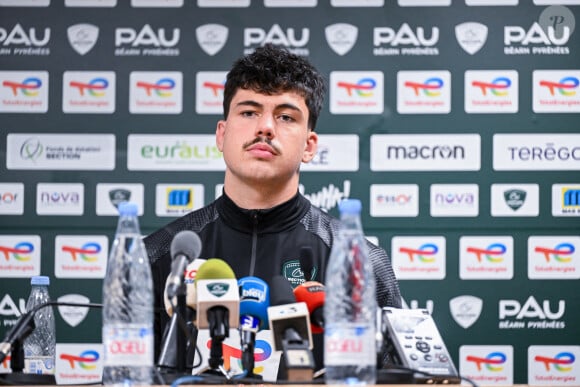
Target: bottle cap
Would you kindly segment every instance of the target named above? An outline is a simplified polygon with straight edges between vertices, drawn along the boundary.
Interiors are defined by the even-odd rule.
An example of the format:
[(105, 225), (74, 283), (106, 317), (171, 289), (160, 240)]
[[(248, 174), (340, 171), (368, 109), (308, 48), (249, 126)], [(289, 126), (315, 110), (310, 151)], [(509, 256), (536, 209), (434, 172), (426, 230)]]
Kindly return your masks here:
[(31, 285), (49, 285), (50, 283), (50, 278), (47, 276), (34, 276), (32, 277), (31, 278)]
[(138, 207), (136, 203), (128, 202), (120, 202), (118, 206), (118, 210), (120, 215), (133, 215), (133, 216), (137, 215), (138, 211)]
[(339, 203), (339, 210), (341, 214), (360, 214), (360, 213), (362, 209), (362, 204), (360, 200), (358, 199), (345, 199)]

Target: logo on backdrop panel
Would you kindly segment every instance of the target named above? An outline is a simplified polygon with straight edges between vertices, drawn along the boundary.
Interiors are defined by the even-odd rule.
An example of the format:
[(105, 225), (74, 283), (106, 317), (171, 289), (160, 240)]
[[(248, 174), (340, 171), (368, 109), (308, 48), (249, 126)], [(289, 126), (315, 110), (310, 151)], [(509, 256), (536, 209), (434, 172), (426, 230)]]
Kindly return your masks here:
[(515, 299), (501, 299), (498, 304), (499, 316), (498, 325), (499, 329), (536, 329), (545, 330), (558, 329), (566, 329), (566, 321), (562, 319), (566, 310), (566, 301), (562, 299), (557, 300), (545, 299), (539, 301), (532, 295), (523, 303)]
[(72, 384), (100, 384), (102, 380), (104, 351), (102, 344), (88, 343), (80, 344), (57, 344), (55, 356), (55, 376), (57, 384), (61, 385)]
[(36, 210), (37, 215), (73, 215), (80, 216), (84, 214), (84, 184), (80, 183), (37, 183)]
[(370, 215), (374, 217), (417, 217), (419, 214), (419, 186), (416, 184), (372, 184), (370, 187)]
[(65, 6), (68, 7), (116, 7), (117, 3), (117, 0), (65, 0)]
[(404, 56), (408, 55), (415, 56), (430, 56), (439, 55), (439, 48), (436, 46), (439, 41), (439, 27), (426, 28), (422, 26), (413, 28), (408, 23), (404, 23), (397, 29), (390, 27), (374, 27), (373, 32), (373, 56)]
[(0, 113), (46, 113), (48, 110), (48, 72), (44, 71), (0, 71)]
[(197, 5), (200, 7), (214, 7), (218, 8), (225, 7), (249, 7), (251, 0), (197, 0)]
[[(80, 323), (84, 321), (89, 311), (89, 307), (77, 307), (60, 305), (57, 307), (60, 315), (63, 319), (69, 326), (74, 327), (78, 326)], [(68, 294), (58, 297), (57, 301), (64, 303), (71, 303), (86, 304), (90, 303), (90, 299), (84, 295), (76, 294)]]
[(166, 216), (175, 217), (180, 216), (203, 207), (204, 203), (204, 184), (156, 184), (156, 201), (155, 211), (157, 216)]
[(24, 211), (24, 183), (0, 183), (0, 215), (23, 215)]
[(479, 215), (479, 186), (476, 184), (432, 184), (430, 187), (430, 213), (432, 217), (475, 217)]
[(331, 0), (331, 6), (336, 7), (384, 7), (384, 0)]
[(114, 113), (115, 109), (116, 79), (115, 72), (82, 72), (65, 71), (63, 75), (63, 99), (62, 104), (63, 112), (68, 113)]
[(406, 7), (404, 6), (413, 7), (420, 7), (424, 6), (428, 7), (435, 6), (450, 6), (451, 4), (451, 0), (398, 0), (398, 5), (401, 6)]
[(182, 7), (184, 3), (184, 0), (131, 0), (131, 7), (150, 7), (171, 8), (175, 8)]
[(568, 55), (573, 54), (573, 48), (566, 46), (575, 29), (575, 16), (567, 7), (560, 5), (546, 7), (542, 12), (538, 20), (533, 22), (531, 26), (508, 25), (504, 26), (504, 55)]
[(19, 22), (11, 28), (0, 26), (0, 56), (46, 56), (50, 55), (50, 47), (47, 46), (50, 42), (51, 34), (51, 28), (21, 26)]
[(99, 28), (95, 25), (84, 23), (73, 25), (67, 28), (67, 37), (70, 44), (73, 49), (80, 55), (84, 55), (91, 51), (95, 45), (98, 39), (99, 35)]
[(473, 325), (480, 317), (483, 307), (483, 299), (469, 295), (463, 295), (455, 297), (449, 301), (449, 305), (451, 316), (458, 325), (465, 329), (467, 329)]
[(96, 187), (96, 214), (99, 216), (119, 216), (118, 205), (124, 201), (130, 201), (137, 204), (138, 208), (138, 212), (140, 216), (144, 214), (144, 185), (139, 183), (129, 183), (125, 184), (121, 183), (98, 183)]
[(36, 275), (40, 275), (41, 243), (41, 238), (37, 235), (0, 235), (0, 270), (3, 278), (29, 278)]
[(181, 72), (130, 72), (130, 79), (129, 111), (133, 114), (179, 114), (182, 112), (183, 76)]
[(533, 73), (533, 111), (537, 113), (576, 113), (580, 112), (580, 70), (535, 70)]
[(353, 47), (357, 40), (358, 34), (358, 28), (353, 25), (345, 23), (338, 23), (327, 26), (325, 29), (325, 34), (326, 40), (330, 48), (338, 55), (343, 56), (349, 52)]
[(0, 0), (0, 7), (48, 7), (50, 4), (50, 0)]
[(244, 54), (248, 54), (254, 51), (258, 47), (262, 46), (268, 43), (283, 47), (289, 51), (297, 55), (306, 56), (310, 55), (310, 51), (307, 46), (310, 40), (310, 28), (296, 28), (292, 27), (284, 28), (278, 24), (274, 24), (268, 30), (257, 27), (252, 27), (244, 28), (243, 33)]
[(514, 70), (494, 71), (480, 71), (470, 70), (465, 72), (465, 99), (464, 104), (466, 113), (518, 113), (518, 94), (519, 90), (518, 79), (518, 72)]
[(509, 345), (495, 345), (491, 346), (483, 345), (462, 345), (459, 349), (459, 371), (462, 376), (467, 378), (480, 385), (507, 386), (513, 384), (514, 362), (513, 346)]
[(342, 187), (338, 184), (329, 183), (327, 186), (321, 188), (318, 192), (306, 193), (303, 185), (299, 184), (299, 192), (307, 198), (313, 205), (318, 207), (327, 212), (337, 207), (339, 202), (350, 197), (351, 187), (351, 180), (344, 180), (342, 183)]
[(533, 345), (528, 347), (528, 358), (527, 362), (528, 374), (528, 384), (532, 386), (578, 386), (580, 382), (580, 346), (574, 345), (559, 346), (547, 345)]
[(580, 279), (580, 237), (576, 236), (530, 236), (528, 239), (528, 279)]
[(464, 22), (455, 26), (455, 34), (457, 42), (464, 51), (471, 55), (473, 55), (479, 51), (485, 45), (488, 34), (488, 27), (482, 23), (472, 22)]
[(196, 114), (223, 114), (223, 96), (227, 72), (224, 71), (216, 72), (207, 71), (209, 72), (196, 72)]
[(335, 135), (329, 134), (320, 134), (318, 138), (318, 145), (317, 152), (313, 159), (308, 163), (302, 163), (300, 169), (303, 172), (333, 172), (346, 171), (355, 172), (359, 170), (359, 156), (360, 140), (358, 135), (354, 134)]
[(196, 28), (196, 38), (199, 45), (206, 54), (213, 56), (220, 52), (227, 42), (229, 30), (226, 26), (218, 24), (205, 24)]
[(473, 171), (480, 170), (481, 160), (481, 139), (479, 134), (414, 134), (408, 135), (392, 134), (376, 134), (370, 136), (371, 150), (370, 170), (375, 171)]
[(402, 280), (411, 279), (419, 279), (440, 280), (445, 278), (446, 274), (446, 239), (442, 236), (418, 236), (416, 237), (394, 236), (391, 242), (391, 252), (393, 269), (397, 278)]
[(54, 255), (55, 269), (55, 276), (58, 278), (104, 278), (106, 272), (108, 253), (108, 237), (101, 235), (85, 235), (81, 236), (65, 235), (57, 235), (55, 239), (55, 251)]
[(580, 216), (580, 184), (552, 184), (552, 216)]
[(539, 215), (539, 184), (491, 184), (491, 215), (495, 217), (534, 217)]
[(332, 114), (379, 114), (383, 112), (384, 106), (384, 74), (380, 71), (332, 71), (330, 74), (330, 96), (329, 109)]
[(401, 114), (446, 114), (451, 112), (451, 75), (449, 71), (399, 71), (397, 74), (397, 111)]
[(472, 279), (482, 279), (499, 280), (512, 279), (514, 274), (514, 246), (513, 237), (509, 236), (462, 236), (459, 240), (459, 274), (460, 278), (465, 280)]
[(553, 133), (547, 134), (527, 133), (519, 134), (493, 134), (493, 167), (494, 171), (537, 170), (556, 170), (571, 171), (580, 170), (580, 134), (570, 133)]
[(151, 25), (147, 24), (139, 29), (135, 29), (128, 27), (120, 27), (115, 29), (115, 45), (114, 56), (149, 56), (164, 57), (162, 56), (174, 57), (180, 55), (180, 50), (177, 46), (180, 40), (180, 34), (181, 32), (179, 28), (165, 28), (165, 27), (154, 29)]
[(317, 0), (264, 0), (264, 6), (267, 7), (313, 7), (317, 6)]

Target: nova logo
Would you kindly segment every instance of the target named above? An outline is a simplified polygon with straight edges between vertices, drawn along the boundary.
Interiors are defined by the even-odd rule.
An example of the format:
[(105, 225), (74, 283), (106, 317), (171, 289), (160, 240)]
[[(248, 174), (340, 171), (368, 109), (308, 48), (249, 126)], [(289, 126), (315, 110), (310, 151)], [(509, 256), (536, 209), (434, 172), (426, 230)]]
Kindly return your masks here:
[(20, 242), (13, 247), (2, 245), (0, 245), (0, 254), (4, 255), (5, 260), (9, 262), (10, 254), (15, 260), (24, 262), (32, 260), (30, 254), (34, 252), (34, 245), (29, 242)]
[(566, 243), (561, 243), (552, 248), (537, 246), (534, 249), (534, 251), (543, 255), (547, 263), (549, 263), (552, 256), (555, 261), (565, 263), (572, 261), (572, 255), (575, 251), (575, 248), (573, 244), (564, 242)]
[(85, 91), (87, 91), (87, 94), (94, 97), (103, 97), (105, 94), (104, 90), (108, 88), (109, 84), (108, 80), (104, 78), (95, 78), (87, 82), (73, 81), (69, 82), (69, 86), (73, 88), (78, 88), (80, 96), (85, 96)]
[(284, 46), (297, 55), (309, 55), (309, 50), (305, 46), (309, 43), (310, 31), (307, 27), (302, 29), (299, 35), (294, 28), (288, 28), (284, 31), (278, 24), (274, 24), (268, 31), (260, 28), (244, 28), (244, 40), (245, 54), (253, 50), (248, 47), (257, 46), (262, 46), (268, 43), (276, 45)]
[(472, 81), (472, 86), (480, 89), (483, 96), (486, 96), (488, 89), (492, 95), (497, 96), (504, 96), (508, 95), (508, 90), (511, 85), (511, 80), (506, 77), (497, 77), (492, 82), (476, 81)]
[(83, 261), (90, 262), (94, 262), (98, 260), (97, 254), (101, 251), (101, 244), (94, 242), (87, 242), (80, 248), (73, 246), (67, 246), (69, 245), (62, 246), (61, 251), (71, 254), (72, 260), (76, 262), (77, 258), (77, 254)]
[(482, 255), (485, 256), (486, 260), (490, 262), (497, 263), (502, 262), (504, 259), (503, 255), (507, 250), (506, 246), (501, 243), (493, 243), (495, 244), (490, 244), (487, 248), (483, 249), (475, 247), (467, 247), (466, 251), (469, 253), (473, 253), (476, 257), (478, 262), (482, 262)]
[(548, 89), (551, 96), (556, 95), (556, 90), (560, 96), (571, 97), (576, 95), (576, 91), (580, 83), (579, 79), (576, 77), (564, 77), (558, 82), (554, 82), (546, 80), (540, 80), (539, 85)]
[(163, 97), (169, 97), (173, 94), (169, 91), (175, 88), (175, 81), (170, 78), (161, 78), (156, 83), (152, 83), (143, 81), (139, 81), (136, 83), (136, 87), (144, 89), (147, 96), (152, 96), (152, 91), (154, 91), (156, 96)]
[(34, 77), (29, 77), (20, 82), (6, 80), (2, 82), (3, 86), (11, 89), (13, 96), (18, 96), (18, 89), (23, 96), (31, 97), (35, 97), (39, 95), (39, 90), (42, 85), (42, 81), (38, 78)]
[(41, 192), (39, 196), (40, 203), (47, 204), (65, 205), (69, 203), (78, 204), (80, 200), (80, 196), (78, 192), (59, 192), (54, 191), (50, 192)]
[(416, 96), (419, 96), (420, 91), (422, 91), (422, 94), (429, 97), (434, 97), (442, 95), (440, 91), (444, 84), (443, 80), (437, 77), (433, 77), (428, 79), (421, 83), (412, 81), (405, 81), (403, 86), (407, 87), (412, 88)]
[(418, 261), (427, 263), (431, 263), (435, 261), (435, 256), (439, 250), (437, 245), (432, 243), (422, 244), (418, 249), (407, 247), (400, 247), (398, 251), (404, 254), (407, 254), (410, 262), (414, 262), (415, 257), (417, 257)]
[(569, 352), (560, 352), (553, 357), (549, 357), (540, 355), (536, 355), (533, 359), (537, 362), (543, 363), (546, 371), (550, 371), (552, 365), (555, 370), (562, 372), (568, 372), (572, 370), (572, 365), (575, 361), (575, 357), (573, 353)]
[(180, 31), (178, 28), (174, 28), (169, 39), (164, 28), (159, 28), (156, 33), (148, 23), (139, 32), (131, 28), (117, 28), (115, 31), (115, 46), (119, 47), (124, 45), (128, 45), (132, 47), (144, 46), (163, 47), (173, 47), (178, 44), (180, 37)]
[(493, 372), (497, 372), (502, 371), (504, 367), (499, 365), (503, 365), (506, 361), (506, 355), (501, 352), (491, 352), (486, 357), (482, 357), (471, 355), (466, 356), (466, 361), (475, 363), (478, 371), (482, 371), (482, 365), (485, 365), (486, 369)]
[[(3, 46), (15, 45), (32, 46), (40, 47), (45, 45), (49, 42), (51, 33), (50, 28), (45, 28), (42, 36), (39, 37), (35, 28), (29, 28), (27, 32), (20, 24), (16, 24), (11, 31), (8, 32), (5, 28), (0, 28), (0, 44)], [(4, 49), (0, 49), (0, 55), (5, 53)]]
[(352, 96), (354, 91), (357, 96), (364, 97), (370, 97), (373, 95), (372, 90), (375, 89), (377, 83), (374, 79), (370, 78), (364, 78), (357, 81), (359, 82), (353, 83), (342, 81), (337, 82), (337, 87), (345, 89), (348, 96)]
[(79, 355), (75, 355), (71, 354), (63, 353), (60, 355), (60, 359), (68, 361), (71, 369), (75, 369), (75, 363), (82, 369), (87, 370), (94, 370), (96, 367), (95, 363), (99, 360), (99, 352), (92, 350), (86, 350)]

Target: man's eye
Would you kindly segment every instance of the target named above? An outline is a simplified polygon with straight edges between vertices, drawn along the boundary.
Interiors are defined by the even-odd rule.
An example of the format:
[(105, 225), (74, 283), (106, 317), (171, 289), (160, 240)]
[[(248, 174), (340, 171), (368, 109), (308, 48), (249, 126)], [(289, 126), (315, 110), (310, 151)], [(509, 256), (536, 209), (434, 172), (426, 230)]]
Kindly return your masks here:
[(295, 120), (289, 115), (281, 115), (280, 118), (281, 120), (287, 122), (291, 122)]
[(250, 111), (244, 111), (240, 113), (242, 114), (241, 115), (246, 117), (250, 117), (256, 114), (254, 113), (256, 112)]

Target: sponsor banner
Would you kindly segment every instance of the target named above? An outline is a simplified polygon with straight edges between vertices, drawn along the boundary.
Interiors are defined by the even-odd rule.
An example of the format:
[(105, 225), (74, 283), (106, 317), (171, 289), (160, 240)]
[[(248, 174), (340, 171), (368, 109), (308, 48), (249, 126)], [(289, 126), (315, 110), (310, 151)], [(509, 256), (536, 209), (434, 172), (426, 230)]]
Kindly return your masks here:
[(580, 184), (552, 184), (552, 215), (557, 217), (568, 216), (580, 216)]
[(492, 280), (505, 279), (512, 279), (514, 274), (514, 244), (513, 237), (509, 236), (461, 236), (459, 242), (460, 247), (459, 260), (459, 275), (461, 279), (488, 279)]
[(451, 112), (451, 73), (448, 71), (399, 71), (397, 74), (397, 111), (401, 114), (446, 114)]
[(533, 73), (533, 111), (537, 113), (576, 113), (580, 112), (580, 70), (535, 70)]
[(308, 163), (302, 163), (300, 169), (305, 172), (323, 172), (346, 171), (350, 171), (354, 172), (359, 170), (359, 149), (360, 145), (359, 136), (355, 134), (338, 135), (324, 134), (318, 135), (318, 148), (315, 157)]
[(436, 46), (439, 41), (439, 27), (435, 26), (430, 27), (421, 25), (419, 26), (411, 25), (407, 23), (403, 23), (400, 27), (396, 28), (388, 26), (379, 26), (373, 28), (373, 45), (372, 54), (377, 57), (386, 56), (434, 56), (439, 55), (439, 48)]
[(451, 0), (398, 0), (398, 5), (401, 6), (406, 7), (404, 6), (410, 7), (419, 6), (417, 7), (424, 6), (428, 7), (435, 6), (450, 6), (451, 4)]
[(56, 344), (55, 367), (55, 376), (57, 385), (73, 385), (100, 384), (102, 380), (103, 364), (103, 348), (102, 344), (90, 343), (83, 343), (79, 344)]
[(46, 113), (48, 110), (48, 95), (49, 79), (48, 72), (44, 71), (0, 71), (0, 113)]
[(479, 134), (412, 134), (408, 135), (396, 134), (381, 134), (379, 135), (371, 135), (371, 163), (370, 167), (372, 171), (475, 171), (480, 170), (481, 160), (481, 139)]
[(378, 71), (370, 71), (366, 72), (356, 71), (332, 71), (330, 74), (330, 102), (329, 109), (332, 114), (379, 114), (383, 112), (384, 106), (384, 76), (382, 72)]
[(129, 112), (133, 114), (178, 114), (182, 112), (182, 72), (139, 72), (133, 71), (130, 75)]
[(130, 134), (128, 138), (127, 165), (128, 170), (146, 170), (209, 171), (225, 171), (225, 164), (222, 154), (217, 147), (215, 141), (215, 135), (192, 135)]
[(479, 213), (479, 186), (476, 184), (432, 184), (430, 187), (430, 213), (432, 217), (447, 217), (451, 216), (458, 217), (476, 217)]
[[(180, 40), (181, 32), (180, 28), (172, 28), (168, 26), (157, 28), (146, 23), (145, 25), (137, 29), (126, 27), (119, 27), (115, 29), (115, 46), (114, 55), (121, 57), (176, 57), (180, 55), (180, 50), (177, 46)], [(169, 94), (171, 89), (172, 79), (168, 77), (169, 81), (163, 80), (161, 83), (157, 84), (156, 91), (165, 95)]]
[(63, 77), (63, 99), (62, 104), (63, 112), (68, 113), (114, 113), (115, 109), (115, 96), (116, 92), (115, 77), (115, 72), (93, 72), (85, 71), (81, 72), (69, 71), (65, 71)]
[(576, 236), (530, 236), (528, 239), (528, 279), (580, 279), (580, 237)]
[(533, 0), (534, 5), (580, 5), (580, 0)]
[(302, 28), (277, 24), (273, 24), (272, 26), (266, 29), (255, 27), (248, 27), (243, 29), (243, 35), (244, 55), (252, 52), (257, 48), (269, 43), (282, 47), (296, 55), (305, 56), (310, 56), (310, 50), (308, 46), (311, 34), (310, 28), (302, 27)]
[(157, 216), (164, 216), (177, 217), (198, 209), (204, 206), (204, 184), (156, 184), (156, 202), (155, 211)]
[(399, 280), (416, 279), (439, 280), (446, 278), (446, 241), (444, 236), (420, 236), (414, 237), (396, 236), (392, 238), (391, 245), (392, 266), (396, 276)]
[(144, 213), (144, 185), (139, 183), (98, 183), (96, 187), (96, 214), (99, 216), (119, 216), (118, 205), (122, 202), (126, 201), (135, 203), (138, 207), (138, 213), (141, 217)]
[(470, 328), (473, 324), (477, 322), (481, 314), (483, 307), (483, 301), (481, 298), (469, 295), (461, 295), (449, 300), (449, 305), (450, 313), (457, 324), (463, 328), (466, 329)]
[(518, 0), (465, 0), (466, 5), (471, 6), (513, 6), (518, 5)]
[(370, 187), (370, 215), (374, 217), (417, 217), (419, 214), (419, 186), (416, 184), (372, 184)]
[(113, 170), (115, 166), (115, 136), (111, 134), (72, 134), (8, 133), (7, 138), (7, 145), (6, 160), (7, 169), (24, 170)]
[(471, 55), (476, 54), (485, 45), (488, 35), (488, 27), (482, 23), (472, 22), (465, 22), (455, 26), (455, 34), (457, 42), (464, 51)]
[(0, 215), (22, 215), (24, 212), (24, 183), (0, 183)]
[(462, 345), (459, 349), (459, 373), (464, 377), (480, 385), (501, 386), (509, 386), (513, 385), (514, 364), (514, 355), (513, 346), (509, 345)]
[(79, 216), (84, 214), (84, 184), (80, 183), (37, 183), (36, 210), (37, 215), (75, 215)]
[(40, 275), (41, 247), (41, 238), (37, 235), (0, 235), (0, 273), (3, 278), (29, 278), (33, 276)]
[(495, 217), (535, 217), (539, 216), (539, 184), (491, 184), (491, 215)]
[[(89, 311), (90, 307), (72, 306), (58, 305), (57, 309), (59, 313), (62, 318), (69, 326), (73, 327), (77, 326), (84, 321)], [(58, 297), (57, 301), (61, 303), (90, 304), (90, 299), (84, 295), (76, 294), (67, 294), (62, 296)]]
[(578, 386), (580, 383), (580, 346), (576, 345), (533, 345), (528, 347), (528, 359), (527, 363), (528, 373), (528, 385), (533, 386)]
[(67, 235), (58, 235), (55, 239), (55, 250), (54, 254), (55, 270), (55, 276), (58, 278), (104, 278), (106, 272), (108, 256), (108, 246), (109, 242), (107, 236), (101, 235), (85, 235), (81, 236)]
[(495, 71), (479, 71), (471, 70), (465, 72), (465, 99), (464, 104), (466, 113), (518, 113), (518, 92), (519, 88), (518, 79), (518, 72), (514, 70)]
[(518, 329), (539, 330), (562, 330), (566, 328), (567, 322), (564, 318), (566, 311), (566, 300), (562, 299), (542, 299), (538, 300), (532, 295), (523, 303), (515, 299), (500, 299), (498, 307), (499, 313), (499, 321), (498, 325), (499, 329), (520, 330)]
[(580, 134), (571, 133), (567, 134), (552, 133), (548, 134), (523, 133), (521, 134), (493, 134), (493, 169), (497, 171), (502, 170), (506, 171), (513, 170), (580, 170)]
[(198, 72), (196, 75), (196, 113), (201, 114), (223, 114), (223, 96), (224, 88), (227, 72), (220, 71), (222, 72)]

